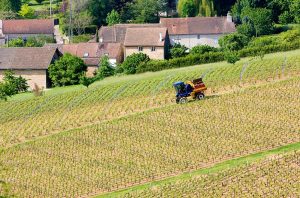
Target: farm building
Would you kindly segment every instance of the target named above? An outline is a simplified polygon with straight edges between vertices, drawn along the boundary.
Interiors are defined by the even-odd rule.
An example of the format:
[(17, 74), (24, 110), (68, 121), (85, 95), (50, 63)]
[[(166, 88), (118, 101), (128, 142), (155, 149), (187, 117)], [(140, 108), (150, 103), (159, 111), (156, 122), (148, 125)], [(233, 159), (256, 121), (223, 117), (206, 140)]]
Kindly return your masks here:
[[(54, 26), (57, 25), (58, 21), (53, 19), (27, 19), (25, 20), (0, 20), (0, 44), (6, 43), (8, 41), (12, 39), (19, 38), (27, 39), (29, 37), (40, 36), (38, 35), (48, 36), (54, 38), (55, 36), (55, 30)], [(1, 35), (2, 32), (2, 37)]]
[(154, 27), (150, 28), (128, 28), (127, 31), (125, 38), (124, 44), (125, 50), (125, 54), (124, 56), (125, 58), (135, 53), (142, 53), (146, 54), (152, 59), (162, 60), (166, 58), (167, 53), (169, 45), (169, 40), (167, 28), (157, 27)]
[(235, 25), (233, 22), (232, 17), (229, 13), (226, 17), (199, 17), (177, 18), (161, 18), (160, 23), (162, 26), (167, 28), (170, 36), (170, 41), (171, 45), (178, 43), (187, 47), (192, 48), (198, 45), (208, 45), (214, 47), (219, 47), (218, 41), (220, 37), (225, 36), (223, 35), (232, 33), (236, 31)]
[(120, 43), (78, 43), (80, 44), (75, 44), (63, 45), (59, 46), (59, 50), (64, 54), (65, 53), (69, 53), (78, 57), (84, 60), (85, 63), (88, 67), (87, 76), (93, 76), (93, 74), (98, 68), (101, 57), (106, 56), (108, 56), (110, 62), (112, 66), (116, 66), (116, 64), (121, 62), (123, 59), (123, 55), (122, 48)]
[(17, 76), (21, 76), (28, 80), (28, 84), (32, 89), (36, 83), (41, 89), (42, 87), (47, 88), (51, 87), (51, 83), (48, 74), (48, 68), (50, 64), (51, 64), (61, 56), (61, 53), (55, 48), (45, 47), (40, 48), (0, 48), (0, 80), (2, 80), (5, 70), (12, 70)]

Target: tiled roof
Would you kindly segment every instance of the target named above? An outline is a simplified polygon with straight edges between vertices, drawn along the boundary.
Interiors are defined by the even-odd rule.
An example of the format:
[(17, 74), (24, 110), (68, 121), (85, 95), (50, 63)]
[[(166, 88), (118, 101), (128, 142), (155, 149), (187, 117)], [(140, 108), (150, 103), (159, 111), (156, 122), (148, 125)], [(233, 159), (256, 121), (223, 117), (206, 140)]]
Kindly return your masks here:
[(49, 64), (50, 65), (55, 54), (57, 49), (56, 48), (42, 47), (41, 48), (35, 47), (37, 48), (0, 48), (0, 69), (32, 69), (41, 70), (48, 69)]
[(63, 45), (62, 48), (62, 53), (69, 53), (77, 56), (81, 58), (85, 57), (85, 55), (89, 55), (86, 58), (100, 57), (97, 54), (99, 46), (99, 44), (97, 43), (79, 43), (77, 44), (73, 44)]
[(128, 28), (134, 28), (153, 27), (160, 27), (160, 24), (116, 24), (118, 25), (110, 26), (102, 26), (99, 31), (99, 39), (102, 40), (103, 43), (110, 43), (114, 42), (124, 44), (126, 32)]
[(150, 27), (147, 27), (143, 28), (128, 28), (127, 31), (125, 39), (124, 46), (164, 46), (167, 33), (167, 28), (160, 27), (156, 27), (148, 28)]
[(99, 49), (98, 53), (100, 57), (105, 56), (103, 55), (108, 55), (109, 58), (118, 59), (119, 55), (120, 57), (122, 52), (122, 47), (121, 43), (100, 43), (99, 48)]
[(28, 20), (3, 20), (3, 33), (6, 34), (54, 34), (54, 20), (50, 19), (30, 19)]
[(167, 27), (170, 35), (181, 35), (202, 34), (218, 34), (231, 33), (236, 31), (235, 25), (233, 22), (229, 22), (227, 21), (227, 17), (191, 17), (187, 18), (161, 18), (160, 22), (162, 26)]
[(99, 44), (97, 43), (79, 43), (77, 44), (73, 44), (63, 45), (60, 47), (59, 48), (62, 53), (69, 53), (71, 54), (79, 57), (82, 58), (87, 66), (97, 66), (99, 63), (99, 57), (98, 52)]

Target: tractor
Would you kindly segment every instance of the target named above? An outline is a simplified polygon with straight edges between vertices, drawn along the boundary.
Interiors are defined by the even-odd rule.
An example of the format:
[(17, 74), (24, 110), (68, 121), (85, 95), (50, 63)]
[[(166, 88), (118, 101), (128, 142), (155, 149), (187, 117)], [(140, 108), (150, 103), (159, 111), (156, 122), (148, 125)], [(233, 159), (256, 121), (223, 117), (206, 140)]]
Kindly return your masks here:
[(204, 91), (207, 90), (207, 89), (201, 78), (190, 81), (189, 80), (186, 84), (183, 82), (182, 81), (174, 83), (173, 85), (175, 89), (176, 93), (176, 103), (179, 104), (183, 104), (188, 102), (188, 97), (192, 97), (195, 100), (200, 100), (204, 99), (205, 96)]

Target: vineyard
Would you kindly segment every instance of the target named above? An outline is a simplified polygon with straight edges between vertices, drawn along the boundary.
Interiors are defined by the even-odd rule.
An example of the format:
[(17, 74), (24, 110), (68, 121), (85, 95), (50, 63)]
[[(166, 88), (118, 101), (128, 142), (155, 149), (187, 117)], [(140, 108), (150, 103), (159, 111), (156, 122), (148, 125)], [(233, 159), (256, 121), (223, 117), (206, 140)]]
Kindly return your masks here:
[(220, 94), (227, 91), (234, 91), (249, 85), (259, 84), (270, 81), (280, 80), (294, 76), (298, 76), (300, 72), (300, 59), (299, 55), (300, 51), (298, 50), (292, 52), (280, 53), (268, 55), (263, 59), (245, 59), (234, 65), (230, 65), (226, 63), (220, 63), (190, 67), (186, 68), (169, 70), (155, 73), (150, 73), (132, 76), (115, 77), (96, 83), (88, 89), (80, 87), (70, 89), (66, 88), (58, 92), (52, 91), (46, 92), (45, 96), (37, 98), (34, 97), (6, 102), (0, 102), (0, 144), (4, 147), (8, 147), (28, 141), (63, 131), (95, 124), (144, 111), (174, 104), (174, 96), (172, 83), (179, 80), (186, 80), (202, 76), (209, 89), (208, 94), (213, 95)]
[(1, 178), (11, 183), (13, 193), (25, 197), (77, 197), (94, 195), (109, 192), (126, 187), (178, 174), (182, 172), (203, 168), (218, 162), (300, 141), (300, 125), (298, 116), (300, 112), (300, 95), (299, 88), (300, 78), (296, 77), (289, 80), (241, 90), (233, 93), (211, 97), (207, 100), (196, 102), (192, 102), (186, 105), (172, 105), (81, 128), (69, 131), (16, 146), (6, 149), (0, 158), (0, 164), (3, 163), (8, 169), (2, 172)]
[(279, 156), (273, 156), (272, 158), (261, 161), (242, 167), (231, 170), (231, 169), (215, 174), (210, 174), (202, 176), (198, 176), (185, 180), (178, 181), (167, 184), (163, 186), (156, 186), (145, 190), (128, 193), (121, 197), (134, 197), (300, 197), (300, 185), (299, 181), (300, 175), (300, 151)]
[[(89, 89), (79, 86), (51, 90), (41, 97), (19, 96), (6, 102), (0, 102), (0, 147), (5, 149), (0, 153), (0, 198), (2, 193), (1, 180), (9, 184), (10, 193), (17, 197), (87, 197), (100, 195), (170, 177), (180, 174), (213, 166), (218, 163), (295, 143), (300, 143), (300, 61), (299, 50), (295, 51), (268, 55), (263, 59), (245, 59), (234, 65), (223, 63), (211, 64), (138, 75), (114, 77), (95, 83)], [(173, 197), (178, 194), (184, 197), (230, 197), (255, 196), (271, 197), (271, 193), (275, 192), (277, 197), (298, 197), (300, 187), (298, 182), (300, 154), (298, 150), (293, 153), (278, 155), (236, 168), (166, 184), (126, 193), (126, 197)], [(210, 88), (207, 92), (207, 99), (182, 105), (175, 104), (172, 82), (192, 79), (203, 76), (205, 84)]]

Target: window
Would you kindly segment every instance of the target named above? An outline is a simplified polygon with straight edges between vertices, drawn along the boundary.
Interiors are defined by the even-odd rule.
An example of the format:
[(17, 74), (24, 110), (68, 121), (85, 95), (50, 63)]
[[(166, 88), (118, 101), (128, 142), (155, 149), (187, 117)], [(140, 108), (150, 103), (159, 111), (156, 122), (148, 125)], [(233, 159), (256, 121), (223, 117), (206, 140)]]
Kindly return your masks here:
[(154, 52), (152, 51), (156, 51), (156, 47), (151, 47), (151, 51)]
[(138, 49), (139, 52), (143, 51), (143, 47), (139, 46)]
[(200, 39), (201, 37), (201, 35), (197, 35), (197, 39)]
[(85, 52), (83, 56), (85, 58), (89, 57), (89, 53)]

